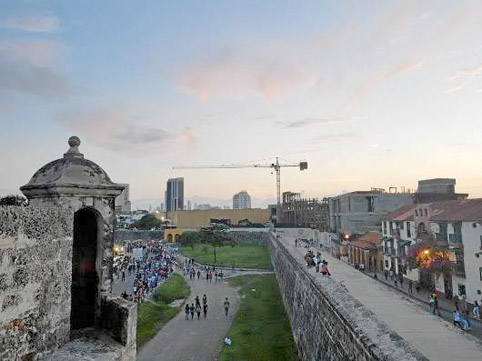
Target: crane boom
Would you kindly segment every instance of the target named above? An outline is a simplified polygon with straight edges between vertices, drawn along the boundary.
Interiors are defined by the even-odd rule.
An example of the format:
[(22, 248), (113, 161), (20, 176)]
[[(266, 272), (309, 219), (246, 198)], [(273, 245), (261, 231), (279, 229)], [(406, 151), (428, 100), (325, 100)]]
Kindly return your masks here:
[(214, 165), (208, 165), (186, 166), (173, 166), (172, 169), (228, 169), (251, 168), (272, 168), (276, 173), (276, 177), (277, 205), (279, 206), (281, 202), (280, 195), (281, 191), (280, 182), (280, 169), (283, 167), (299, 167), (300, 171), (308, 169), (308, 162), (304, 161), (297, 163), (290, 163), (280, 164), (277, 156), (276, 161), (270, 164), (236, 164)]

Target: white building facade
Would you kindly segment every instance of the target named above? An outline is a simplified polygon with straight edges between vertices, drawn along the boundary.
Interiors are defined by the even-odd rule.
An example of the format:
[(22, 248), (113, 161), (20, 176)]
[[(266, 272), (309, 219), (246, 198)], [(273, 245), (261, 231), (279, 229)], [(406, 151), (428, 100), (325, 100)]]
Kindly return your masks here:
[(131, 212), (130, 191), (129, 184), (119, 184), (125, 187), (124, 188), (124, 189), (120, 195), (115, 198), (115, 211), (121, 213), (127, 213)]
[[(382, 218), (382, 229), (385, 270), (391, 270), (397, 275), (401, 274), (412, 281), (423, 284), (429, 284), (439, 292), (460, 296), (465, 295), (469, 303), (476, 301), (480, 302), (482, 298), (482, 199), (464, 199), (460, 200), (442, 201), (406, 206)], [(449, 271), (442, 274), (430, 274), (426, 269), (420, 268), (411, 269), (407, 261), (410, 247), (424, 240), (433, 240), (441, 248), (446, 250), (450, 264)], [(427, 253), (433, 252), (427, 248)]]

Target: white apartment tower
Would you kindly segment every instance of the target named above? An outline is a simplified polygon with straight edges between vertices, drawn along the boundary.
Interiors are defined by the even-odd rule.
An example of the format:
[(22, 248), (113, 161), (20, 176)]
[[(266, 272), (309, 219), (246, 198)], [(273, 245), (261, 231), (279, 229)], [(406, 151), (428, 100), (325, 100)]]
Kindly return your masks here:
[(247, 209), (251, 208), (251, 198), (247, 191), (241, 191), (233, 196), (233, 209)]
[(124, 189), (120, 195), (115, 198), (115, 211), (118, 212), (128, 213), (131, 212), (131, 206), (130, 197), (129, 184), (119, 184), (125, 187), (124, 188)]

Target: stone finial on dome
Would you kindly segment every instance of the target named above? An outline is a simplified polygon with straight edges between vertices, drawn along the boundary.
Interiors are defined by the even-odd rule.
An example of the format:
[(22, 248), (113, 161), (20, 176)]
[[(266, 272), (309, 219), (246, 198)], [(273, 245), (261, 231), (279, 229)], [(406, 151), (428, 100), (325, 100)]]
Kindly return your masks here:
[(80, 139), (76, 136), (71, 136), (68, 141), (70, 148), (65, 154), (64, 152), (64, 158), (70, 158), (68, 157), (75, 158), (83, 158), (84, 156), (79, 151), (78, 147), (79, 147), (81, 143)]

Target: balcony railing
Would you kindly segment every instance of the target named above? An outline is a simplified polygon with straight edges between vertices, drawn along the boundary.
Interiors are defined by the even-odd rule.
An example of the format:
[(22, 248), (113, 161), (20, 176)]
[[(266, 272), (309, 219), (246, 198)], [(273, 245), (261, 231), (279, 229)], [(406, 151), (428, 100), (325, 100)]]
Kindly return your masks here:
[(460, 234), (449, 234), (449, 242), (452, 243), (462, 243), (462, 235)]
[(448, 240), (448, 235), (445, 233), (435, 233), (436, 240), (442, 242), (447, 242)]
[(466, 278), (465, 269), (464, 263), (453, 263), (452, 266), (452, 271), (456, 276)]

